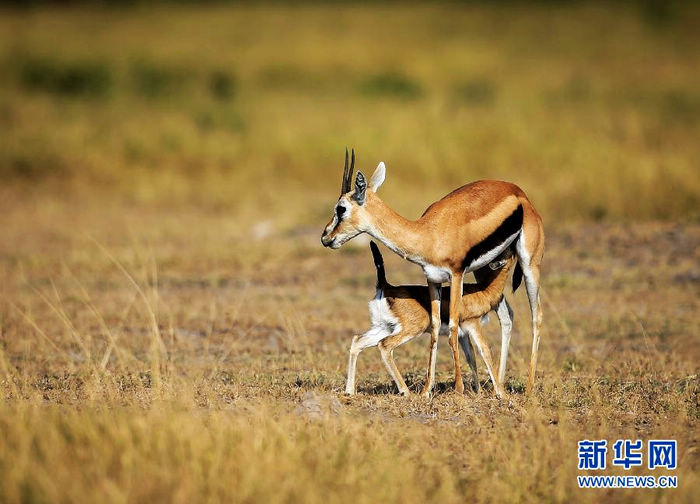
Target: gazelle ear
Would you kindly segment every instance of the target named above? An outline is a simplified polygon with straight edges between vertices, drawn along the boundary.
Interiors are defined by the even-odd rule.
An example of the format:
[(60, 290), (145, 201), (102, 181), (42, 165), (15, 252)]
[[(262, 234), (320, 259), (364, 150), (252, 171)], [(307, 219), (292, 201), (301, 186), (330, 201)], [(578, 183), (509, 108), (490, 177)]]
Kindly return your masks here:
[(366, 191), (367, 185), (366, 180), (362, 172), (358, 171), (356, 176), (355, 185), (355, 189), (354, 193), (352, 197), (359, 205), (363, 205), (365, 201), (366, 195)]
[(370, 182), (370, 186), (375, 193), (383, 183), (385, 179), (386, 171), (384, 162), (380, 162), (374, 172), (372, 176)]

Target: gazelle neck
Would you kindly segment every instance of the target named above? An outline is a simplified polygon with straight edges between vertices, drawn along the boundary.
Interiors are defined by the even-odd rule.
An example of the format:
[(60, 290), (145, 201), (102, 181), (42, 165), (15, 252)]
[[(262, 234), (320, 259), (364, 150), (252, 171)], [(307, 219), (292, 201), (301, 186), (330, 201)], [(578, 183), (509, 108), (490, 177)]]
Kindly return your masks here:
[(424, 245), (430, 242), (422, 231), (420, 223), (405, 218), (393, 210), (377, 196), (374, 195), (365, 202), (367, 213), (371, 218), (366, 232), (381, 242), (390, 249), (405, 259), (418, 264), (425, 264), (427, 252)]

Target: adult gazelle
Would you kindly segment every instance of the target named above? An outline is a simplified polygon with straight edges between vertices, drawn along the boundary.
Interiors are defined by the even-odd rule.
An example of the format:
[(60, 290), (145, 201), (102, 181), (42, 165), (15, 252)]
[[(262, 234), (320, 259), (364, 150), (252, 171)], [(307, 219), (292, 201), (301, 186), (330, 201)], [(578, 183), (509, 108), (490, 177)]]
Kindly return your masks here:
[[(463, 294), (463, 275), (468, 272), (476, 272), (498, 257), (505, 249), (515, 243), (517, 262), (513, 276), (513, 289), (517, 288), (524, 276), (532, 317), (533, 342), (527, 390), (532, 390), (535, 377), (542, 314), (539, 296), (540, 266), (544, 250), (544, 234), (541, 218), (523, 191), (516, 185), (508, 182), (491, 180), (476, 181), (460, 187), (428, 207), (418, 220), (412, 221), (403, 217), (394, 211), (376, 194), (385, 179), (386, 171), (384, 163), (379, 163), (368, 184), (364, 175), (358, 171), (352, 188), (352, 177), (355, 161), (354, 150), (350, 166), (346, 149), (345, 164), (340, 196), (335, 206), (333, 215), (323, 232), (321, 241), (324, 246), (336, 249), (359, 234), (368, 233), (400, 256), (422, 267), (428, 283), (431, 305), (431, 341), (426, 383), (420, 394), (429, 396), (434, 385), (437, 345), (440, 326), (441, 283), (450, 282), (449, 329), (449, 340), (453, 355), (456, 390), (462, 394), (464, 387), (461, 377), (458, 347), (458, 306)], [(502, 340), (501, 366), (504, 370), (507, 343)]]

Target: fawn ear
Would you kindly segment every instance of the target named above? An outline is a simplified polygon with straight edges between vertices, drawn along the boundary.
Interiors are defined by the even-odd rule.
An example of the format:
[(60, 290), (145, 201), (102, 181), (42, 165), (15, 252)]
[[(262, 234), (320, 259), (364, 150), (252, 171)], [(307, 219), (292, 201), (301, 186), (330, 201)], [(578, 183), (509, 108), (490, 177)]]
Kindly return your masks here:
[(386, 170), (384, 162), (380, 162), (374, 172), (372, 176), (370, 182), (370, 186), (375, 193), (385, 180)]
[(364, 176), (362, 172), (358, 171), (356, 176), (355, 183), (355, 189), (354, 193), (352, 197), (359, 205), (363, 205), (365, 201), (367, 184)]

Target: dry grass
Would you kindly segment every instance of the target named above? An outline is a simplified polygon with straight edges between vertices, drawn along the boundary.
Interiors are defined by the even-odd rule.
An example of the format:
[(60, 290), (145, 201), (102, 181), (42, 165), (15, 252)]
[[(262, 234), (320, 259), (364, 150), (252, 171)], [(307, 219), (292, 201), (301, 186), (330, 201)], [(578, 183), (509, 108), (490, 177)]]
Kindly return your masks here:
[[(0, 395), (0, 502), (484, 502), (694, 502), (698, 493), (698, 333), (698, 135), (698, 11), (689, 9), (658, 27), (632, 9), (579, 5), (565, 8), (412, 7), (234, 7), (3, 11), (0, 20), (0, 176)], [(450, 354), (441, 342), (437, 393), (432, 400), (399, 397), (376, 352), (368, 349), (358, 360), (358, 397), (342, 396), (350, 337), (368, 324), (366, 302), (373, 294), (374, 272), (366, 242), (355, 240), (336, 253), (319, 247), (319, 237), (337, 193), (344, 144), (356, 145), (363, 170), (383, 158), (390, 170), (382, 191), (391, 205), (413, 217), (444, 192), (476, 177), (506, 178), (520, 183), (543, 213), (548, 234), (543, 283), (545, 317), (538, 384), (531, 399), (522, 394), (530, 348), (529, 320), (523, 291), (511, 297), (516, 315), (505, 401), (496, 401), (481, 369), (482, 393), (458, 396), (452, 391)], [(678, 439), (678, 490), (578, 490), (576, 442), (585, 439)], [(398, 364), (413, 391), (423, 384), (428, 344), (422, 337), (396, 351)], [(388, 276), (394, 282), (424, 282), (419, 269), (386, 253)], [(493, 349), (497, 344), (497, 322), (486, 327)]]
[[(317, 230), (257, 240), (225, 214), (147, 208), (113, 209), (43, 200), (13, 204), (3, 216), (2, 273), (2, 389), (5, 399), (0, 412), (0, 500), (5, 502), (106, 501), (292, 501), (296, 502), (461, 501), (467, 496), (477, 501), (636, 501), (691, 502), (697, 490), (698, 350), (697, 254), (700, 232), (697, 225), (639, 224), (624, 227), (598, 224), (554, 228), (550, 233), (544, 288), (546, 318), (537, 391), (529, 402), (522, 392), (529, 355), (529, 326), (523, 293), (515, 295), (516, 327), (508, 376), (509, 400), (498, 402), (481, 374), (486, 391), (461, 397), (451, 391), (449, 351), (440, 351), (438, 395), (431, 401), (399, 398), (375, 351), (360, 355), (359, 396), (348, 400), (342, 396), (349, 339), (367, 324), (366, 301), (373, 294), (373, 265), (365, 246), (334, 253), (319, 247)], [(679, 489), (672, 491), (581, 491), (576, 488), (576, 442), (582, 438), (678, 438), (680, 448)], [(424, 378), (427, 342), (423, 337), (396, 352), (410, 387), (417, 391)], [(419, 270), (389, 255), (387, 268), (391, 279), (421, 282)], [(495, 348), (498, 332), (493, 321), (488, 328)]]
[[(4, 11), (0, 23), (0, 126), (7, 134), (0, 136), (0, 174), (32, 180), (54, 178), (77, 186), (102, 187), (130, 199), (238, 208), (253, 205), (279, 211), (290, 205), (305, 211), (292, 216), (309, 219), (327, 213), (327, 191), (335, 190), (345, 144), (358, 148), (360, 168), (371, 170), (381, 159), (387, 162), (389, 179), (386, 192), (403, 212), (419, 212), (424, 208), (412, 202), (431, 201), (468, 180), (491, 177), (512, 180), (526, 187), (544, 216), (624, 219), (697, 216), (699, 184), (696, 176), (700, 122), (698, 9), (690, 6), (676, 13), (670, 25), (656, 26), (631, 7), (584, 5), (554, 9), (547, 6), (502, 8), (442, 6), (220, 7)], [(273, 191), (281, 184), (292, 190), (281, 203)], [(240, 191), (246, 184), (255, 184), (257, 191)]]

